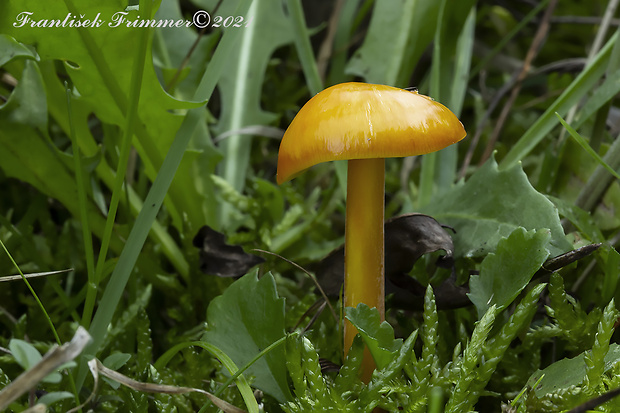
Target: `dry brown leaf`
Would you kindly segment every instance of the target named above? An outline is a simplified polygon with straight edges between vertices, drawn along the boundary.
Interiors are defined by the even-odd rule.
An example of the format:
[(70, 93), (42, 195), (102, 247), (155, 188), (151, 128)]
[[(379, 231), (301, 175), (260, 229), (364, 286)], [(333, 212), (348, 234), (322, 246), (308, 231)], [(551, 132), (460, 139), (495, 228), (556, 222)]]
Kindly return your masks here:
[[(66, 269), (62, 270), (47, 272), (24, 274), (24, 277), (29, 279), (32, 278), (42, 277), (54, 275), (63, 273), (67, 273), (74, 270), (72, 269)], [(0, 277), (0, 282), (23, 280), (22, 275), (18, 274), (19, 275), (4, 276)]]
[(99, 381), (98, 379), (99, 375), (104, 376), (134, 390), (147, 393), (180, 394), (195, 392), (203, 394), (213, 402), (213, 404), (225, 413), (247, 413), (247, 412), (215, 396), (211, 393), (201, 389), (188, 387), (177, 386), (140, 382), (130, 378), (120, 373), (106, 367), (97, 359), (91, 359), (88, 364), (95, 383), (93, 392), (83, 404), (66, 413), (71, 413), (80, 409), (86, 405), (93, 397), (97, 389)]
[(0, 411), (6, 409), (11, 403), (37, 385), (41, 380), (54, 371), (60, 366), (76, 358), (87, 344), (91, 338), (87, 330), (80, 326), (71, 341), (59, 347), (55, 347), (48, 351), (39, 362), (20, 375), (0, 392)]
[(241, 246), (227, 244), (224, 234), (218, 232), (207, 226), (203, 226), (198, 232), (193, 241), (193, 245), (200, 249), (200, 269), (203, 273), (223, 277), (239, 277), (245, 274), (254, 266), (263, 262), (263, 258), (246, 253)]

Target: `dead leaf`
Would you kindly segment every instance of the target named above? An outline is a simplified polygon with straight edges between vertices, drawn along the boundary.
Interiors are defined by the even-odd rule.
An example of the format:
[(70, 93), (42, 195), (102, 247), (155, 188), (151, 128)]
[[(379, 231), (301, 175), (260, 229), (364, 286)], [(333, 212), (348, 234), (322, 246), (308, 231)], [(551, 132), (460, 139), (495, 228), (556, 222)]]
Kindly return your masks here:
[[(386, 294), (390, 294), (390, 305), (395, 308), (418, 311), (423, 309), (423, 298), (427, 289), (409, 274), (415, 263), (422, 255), (442, 250), (446, 253), (437, 260), (436, 265), (443, 268), (449, 268), (454, 265), (453, 256), (454, 245), (449, 234), (433, 217), (421, 214), (408, 214), (385, 221), (385, 264)], [(344, 272), (344, 249), (340, 248), (332, 253), (312, 268), (316, 272), (318, 280), (327, 294), (333, 297), (338, 296), (342, 287)], [(469, 291), (468, 285), (457, 285), (454, 273), (441, 284), (433, 287), (438, 309), (454, 309), (472, 304), (467, 295)], [(601, 244), (590, 244), (549, 259), (543, 265), (533, 278), (541, 277), (589, 255), (599, 248)]]
[[(433, 218), (427, 215), (414, 213), (395, 217), (385, 222), (385, 263), (386, 293), (395, 295), (395, 303), (399, 306), (404, 305), (410, 300), (419, 301), (418, 297), (424, 297), (425, 287), (408, 275), (416, 261), (425, 254), (442, 250), (446, 253), (438, 259), (437, 265), (449, 269), (453, 264), (453, 255), (454, 247), (452, 239), (444, 227)], [(344, 266), (344, 249), (340, 248), (329, 255), (317, 265), (315, 269), (321, 285), (328, 295), (335, 296), (339, 294), (343, 282)], [(411, 303), (404, 308), (411, 308)]]
[(60, 366), (74, 359), (79, 355), (91, 339), (87, 330), (80, 326), (71, 341), (59, 347), (55, 347), (48, 351), (39, 362), (20, 375), (0, 392), (0, 411), (6, 409), (11, 403), (37, 385), (41, 380), (54, 371)]
[(263, 262), (263, 258), (246, 253), (240, 246), (233, 246), (226, 244), (225, 235), (218, 232), (207, 226), (203, 226), (198, 232), (193, 241), (193, 245), (200, 249), (200, 270), (204, 273), (221, 277), (239, 277), (246, 274), (252, 267)]
[(99, 375), (104, 376), (134, 390), (147, 393), (178, 394), (183, 394), (191, 392), (195, 392), (203, 394), (213, 402), (213, 404), (225, 413), (247, 413), (247, 412), (223, 400), (204, 390), (196, 388), (177, 386), (140, 382), (130, 378), (120, 373), (105, 367), (97, 358), (89, 360), (88, 365), (95, 383), (93, 392), (83, 404), (66, 413), (71, 413), (84, 407), (93, 397), (97, 389), (99, 381)]
[(47, 407), (45, 404), (39, 403), (27, 409), (22, 411), (21, 413), (43, 413), (47, 412)]
[[(49, 276), (63, 273), (67, 273), (74, 270), (72, 269), (67, 269), (61, 270), (47, 272), (24, 274), (24, 277), (28, 279), (33, 278)], [(0, 277), (0, 282), (14, 281), (23, 279), (21, 274), (16, 275), (6, 276)]]

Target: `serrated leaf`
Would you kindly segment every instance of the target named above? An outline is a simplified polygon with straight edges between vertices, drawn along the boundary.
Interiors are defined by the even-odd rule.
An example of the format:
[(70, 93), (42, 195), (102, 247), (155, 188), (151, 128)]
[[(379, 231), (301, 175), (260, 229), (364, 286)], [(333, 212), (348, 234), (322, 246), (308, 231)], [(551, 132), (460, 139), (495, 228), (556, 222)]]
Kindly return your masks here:
[(509, 305), (530, 281), (532, 277), (541, 267), (549, 255), (548, 247), (551, 237), (550, 230), (527, 231), (523, 228), (517, 228), (510, 236), (499, 241), (496, 252), (488, 255), (482, 262), (479, 275), (473, 275), (470, 280), (470, 292), (468, 296), (477, 308), (480, 317), (494, 304), (501, 309)]
[[(64, 90), (50, 63), (56, 60), (64, 62), (64, 68), (73, 85), (76, 111), (73, 115), (80, 138), (80, 146), (86, 156), (92, 156), (99, 145), (86, 127), (88, 118), (94, 114), (105, 124), (124, 126), (131, 87), (131, 69), (140, 46), (134, 28), (121, 24), (117, 27), (110, 27), (116, 12), (123, 12), (128, 3), (118, 0), (109, 1), (104, 4), (97, 4), (83, 0), (60, 2), (16, 1), (12, 0), (5, 2), (0, 18), (0, 30), (26, 45), (34, 45), (42, 64), (48, 69), (45, 78), (46, 93), (38, 95), (42, 102), (48, 101), (51, 113), (61, 128), (68, 133), (68, 118)], [(146, 174), (153, 181), (183, 120), (183, 110), (200, 106), (203, 102), (179, 101), (164, 91), (151, 64), (145, 66), (135, 132), (137, 138), (135, 147), (143, 162)], [(176, 179), (166, 203), (180, 228), (180, 219), (177, 212), (181, 207), (191, 222), (204, 221), (204, 215), (195, 197), (201, 198), (192, 180)], [(26, 10), (32, 13), (31, 18), (35, 21), (43, 19), (64, 19), (67, 15), (70, 21), (93, 20), (98, 19), (102, 24), (97, 28), (71, 27), (50, 28), (57, 33), (52, 37), (47, 28), (13, 25), (17, 15)], [(139, 19), (147, 19), (152, 16), (140, 15), (141, 11), (131, 10), (125, 16), (125, 23)], [(151, 51), (152, 41), (147, 44), (147, 61), (152, 59)]]
[[(292, 43), (294, 39), (290, 21), (280, 0), (254, 0), (246, 17), (252, 21), (243, 31), (238, 49), (230, 56), (228, 69), (224, 73), (218, 85), (222, 101), (222, 109), (220, 119), (215, 128), (218, 133), (238, 130), (249, 125), (266, 125), (276, 120), (278, 115), (263, 110), (261, 106), (261, 95), (266, 68), (274, 51), (285, 44)], [(223, 140), (221, 146), (225, 155), (220, 175), (236, 189), (240, 191), (243, 189), (250, 155), (251, 137), (235, 134)], [(217, 12), (224, 17), (237, 1), (222, 2), (222, 9)], [(208, 0), (209, 5), (214, 5), (216, 1)], [(222, 217), (227, 217), (230, 211), (226, 211)]]
[(372, 308), (361, 302), (356, 308), (352, 307), (346, 307), (346, 317), (357, 329), (368, 348), (379, 370), (385, 367), (393, 360), (402, 345), (402, 339), (394, 339), (394, 332), (392, 326), (386, 321), (381, 322), (379, 314), (376, 308)]
[(476, 171), (465, 183), (461, 183), (449, 191), (434, 198), (422, 212), (432, 216), (440, 222), (454, 228), (457, 232), (453, 236), (455, 248), (455, 257), (482, 257), (495, 250), (499, 240), (510, 235), (519, 226), (527, 230), (547, 228), (551, 234), (549, 249), (551, 256), (557, 256), (571, 249), (570, 243), (566, 240), (556, 208), (548, 199), (533, 188), (519, 163), (501, 172), (493, 157), (487, 163)]
[[(284, 299), (278, 297), (273, 276), (269, 272), (258, 279), (258, 272), (255, 271), (244, 276), (235, 282), (220, 296), (214, 299), (208, 307), (207, 316), (208, 329), (202, 338), (225, 352), (237, 366), (243, 366), (250, 362), (259, 352), (277, 340), (285, 336), (284, 313)], [(248, 369), (248, 375), (255, 377), (254, 386), (269, 394), (282, 403), (291, 399), (287, 378), (284, 349), (278, 347), (259, 360)]]

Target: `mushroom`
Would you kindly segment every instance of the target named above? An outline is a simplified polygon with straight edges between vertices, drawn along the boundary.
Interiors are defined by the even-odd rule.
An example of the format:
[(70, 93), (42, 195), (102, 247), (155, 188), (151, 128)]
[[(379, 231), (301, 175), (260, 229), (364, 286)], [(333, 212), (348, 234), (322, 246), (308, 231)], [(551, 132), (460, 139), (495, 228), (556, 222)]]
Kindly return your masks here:
[[(281, 184), (292, 179), (308, 168), (322, 162), (336, 160), (348, 160), (345, 236), (345, 264), (344, 307), (356, 307), (360, 302), (376, 308), (384, 321), (384, 158), (419, 155), (437, 151), (463, 139), (466, 133), (462, 124), (449, 109), (427, 96), (421, 95), (415, 90), (406, 90), (384, 85), (350, 82), (329, 87), (313, 97), (300, 109), (283, 136), (278, 154), (277, 183)], [(346, 321), (344, 335), (345, 352), (349, 348), (357, 331), (350, 323)]]

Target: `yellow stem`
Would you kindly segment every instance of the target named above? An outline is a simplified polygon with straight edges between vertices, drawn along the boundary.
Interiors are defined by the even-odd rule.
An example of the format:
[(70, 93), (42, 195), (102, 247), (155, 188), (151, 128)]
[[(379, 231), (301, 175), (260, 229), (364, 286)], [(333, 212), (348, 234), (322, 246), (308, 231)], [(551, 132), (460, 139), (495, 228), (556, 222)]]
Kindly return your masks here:
[[(364, 303), (371, 307), (377, 307), (382, 321), (385, 313), (384, 298), (384, 173), (385, 163), (383, 159), (348, 160), (347, 204), (346, 211), (345, 244), (345, 267), (344, 306), (349, 307), (356, 307), (360, 303)], [(347, 320), (344, 327), (344, 348), (347, 353), (357, 332), (357, 331)], [(373, 359), (367, 354), (364, 359), (362, 370), (362, 377), (367, 383), (374, 368)]]

